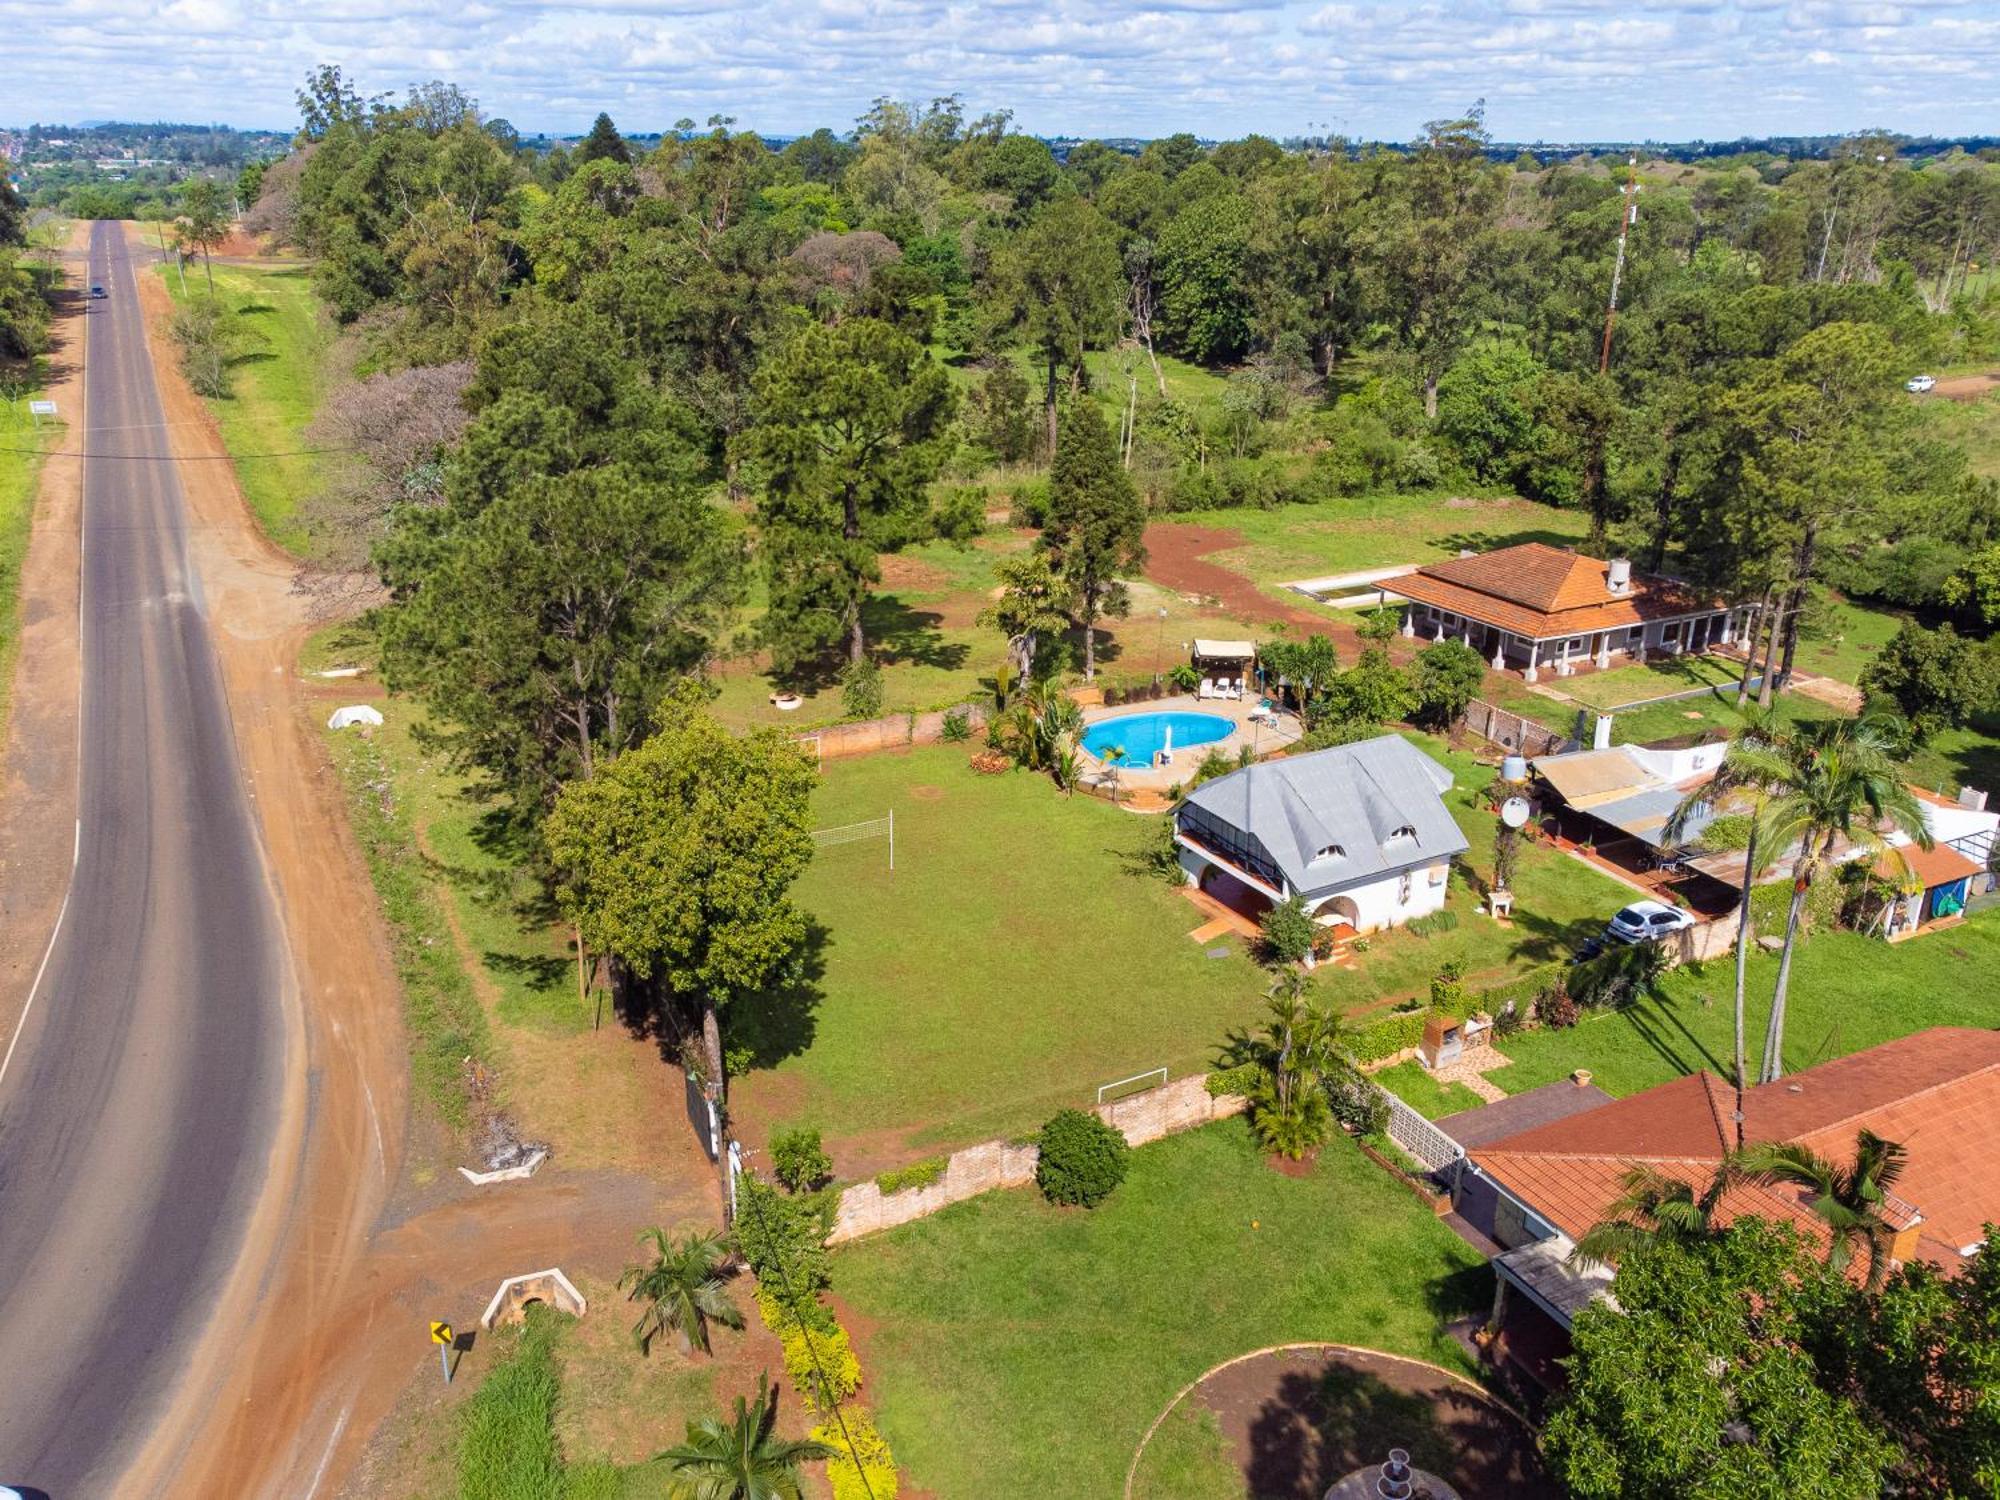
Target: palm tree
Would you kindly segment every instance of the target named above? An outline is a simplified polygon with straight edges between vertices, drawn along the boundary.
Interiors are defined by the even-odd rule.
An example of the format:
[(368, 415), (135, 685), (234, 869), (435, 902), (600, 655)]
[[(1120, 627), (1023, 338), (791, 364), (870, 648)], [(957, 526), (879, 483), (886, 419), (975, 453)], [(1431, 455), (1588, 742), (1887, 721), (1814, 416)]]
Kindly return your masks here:
[(1745, 752), (1771, 791), (1759, 839), (1774, 851), (1797, 846), (1792, 894), (1764, 1049), (1761, 1081), (1775, 1081), (1783, 1072), (1782, 1046), (1788, 985), (1801, 915), (1809, 893), (1842, 839), (1872, 856), (1889, 847), (1884, 827), (1903, 833), (1922, 850), (1934, 847), (1921, 805), (1900, 778), (1891, 752), (1895, 737), (1878, 721), (1836, 720), (1785, 737), (1770, 748)]
[(1302, 971), (1290, 967), (1278, 975), (1269, 992), (1269, 1019), (1262, 1034), (1239, 1050), (1263, 1066), (1264, 1073), (1252, 1093), (1253, 1126), (1267, 1147), (1293, 1161), (1325, 1141), (1333, 1125), (1325, 1083), (1352, 1068), (1348, 1038), (1339, 1015), (1309, 1002), (1310, 980)]
[(1767, 864), (1769, 843), (1758, 836), (1769, 762), (1756, 752), (1768, 750), (1779, 742), (1775, 717), (1753, 708), (1745, 710), (1743, 725), (1729, 747), (1720, 768), (1710, 782), (1690, 793), (1676, 808), (1664, 828), (1664, 838), (1670, 846), (1680, 844), (1693, 820), (1722, 812), (1730, 797), (1748, 792), (1753, 798), (1739, 900), (1739, 918), (1735, 941), (1735, 962), (1733, 1082), (1737, 1097), (1737, 1141), (1740, 1145), (1741, 1095), (1747, 1084), (1745, 1000), (1747, 951), (1750, 937), (1750, 898), (1755, 879)]
[(686, 1442), (657, 1456), (670, 1465), (675, 1478), (671, 1493), (683, 1500), (802, 1500), (801, 1463), (834, 1457), (834, 1449), (816, 1441), (784, 1439), (773, 1434), (778, 1396), (761, 1374), (755, 1401), (736, 1397), (733, 1417), (726, 1421), (713, 1415), (687, 1424)]
[(1610, 1216), (1597, 1224), (1578, 1241), (1569, 1258), (1584, 1265), (1609, 1265), (1636, 1249), (1660, 1239), (1701, 1240), (1716, 1232), (1715, 1212), (1732, 1178), (1732, 1167), (1727, 1163), (1717, 1169), (1698, 1195), (1691, 1183), (1647, 1165), (1635, 1165), (1624, 1175), (1622, 1195), (1610, 1204)]
[(650, 1261), (625, 1268), (617, 1284), (628, 1292), (628, 1299), (647, 1304), (632, 1332), (643, 1355), (649, 1353), (651, 1343), (669, 1329), (677, 1334), (684, 1353), (698, 1346), (704, 1354), (711, 1353), (708, 1325), (711, 1321), (739, 1330), (745, 1321), (724, 1290), (732, 1274), (733, 1247), (724, 1236), (694, 1232), (677, 1243), (658, 1227), (641, 1232), (640, 1241), (653, 1247)]
[(1890, 1269), (1890, 1248), (1895, 1232), (1884, 1216), (1887, 1195), (1904, 1170), (1906, 1150), (1864, 1128), (1857, 1133), (1854, 1159), (1842, 1167), (1802, 1144), (1779, 1142), (1759, 1143), (1735, 1154), (1733, 1168), (1751, 1181), (1797, 1185), (1812, 1194), (1811, 1209), (1832, 1232), (1827, 1264), (1836, 1271), (1843, 1270), (1857, 1244), (1865, 1246), (1869, 1257), (1867, 1288), (1871, 1294), (1879, 1291)]

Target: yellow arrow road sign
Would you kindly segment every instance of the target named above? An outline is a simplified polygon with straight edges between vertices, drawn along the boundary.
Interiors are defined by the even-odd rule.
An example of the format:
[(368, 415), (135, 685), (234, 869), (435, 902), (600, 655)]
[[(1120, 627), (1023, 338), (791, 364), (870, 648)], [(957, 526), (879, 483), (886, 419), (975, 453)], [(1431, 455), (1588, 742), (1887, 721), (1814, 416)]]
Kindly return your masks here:
[(429, 1326), (431, 1338), (434, 1343), (445, 1345), (453, 1342), (454, 1336), (451, 1326), (447, 1323), (439, 1321), (432, 1321)]

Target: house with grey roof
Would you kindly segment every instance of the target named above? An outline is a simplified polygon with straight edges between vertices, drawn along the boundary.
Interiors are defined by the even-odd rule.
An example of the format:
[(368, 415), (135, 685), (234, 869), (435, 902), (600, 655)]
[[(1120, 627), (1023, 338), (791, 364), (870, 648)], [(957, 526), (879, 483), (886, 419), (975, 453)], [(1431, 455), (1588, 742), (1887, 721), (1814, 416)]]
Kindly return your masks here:
[(1255, 916), (1298, 895), (1323, 924), (1360, 933), (1397, 926), (1444, 906), (1451, 858), (1469, 847), (1442, 796), (1453, 785), (1450, 771), (1401, 736), (1387, 735), (1357, 743), (1260, 762), (1202, 784), (1177, 808), (1175, 834), (1187, 881), (1246, 915)]

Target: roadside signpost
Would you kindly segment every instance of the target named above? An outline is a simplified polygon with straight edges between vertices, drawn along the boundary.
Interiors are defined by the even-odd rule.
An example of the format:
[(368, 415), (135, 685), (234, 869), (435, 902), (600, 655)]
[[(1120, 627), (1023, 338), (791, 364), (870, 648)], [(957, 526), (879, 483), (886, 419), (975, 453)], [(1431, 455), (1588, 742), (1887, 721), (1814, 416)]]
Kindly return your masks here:
[(431, 1340), (439, 1347), (441, 1368), (447, 1385), (452, 1381), (450, 1353), (455, 1337), (453, 1329), (447, 1322), (433, 1321), (429, 1324)]
[(42, 417), (56, 417), (58, 409), (56, 404), (53, 400), (37, 399), (29, 401), (29, 409), (35, 425), (38, 429)]

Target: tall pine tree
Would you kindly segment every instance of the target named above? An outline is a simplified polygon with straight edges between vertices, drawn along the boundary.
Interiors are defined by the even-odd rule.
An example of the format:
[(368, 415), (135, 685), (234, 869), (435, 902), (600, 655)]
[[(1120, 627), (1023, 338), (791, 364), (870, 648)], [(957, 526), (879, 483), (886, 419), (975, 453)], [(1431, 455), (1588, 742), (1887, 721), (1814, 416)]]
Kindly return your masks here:
[(608, 113), (600, 112), (586, 137), (578, 144), (573, 154), (573, 162), (578, 166), (597, 160), (611, 160), (623, 165), (630, 165), (632, 158), (629, 145), (618, 130)]
[(1145, 510), (1118, 455), (1114, 440), (1095, 402), (1085, 398), (1074, 401), (1061, 425), (1051, 473), (1048, 518), (1041, 541), (1074, 591), (1084, 642), (1085, 680), (1093, 680), (1096, 662), (1095, 625), (1101, 617), (1122, 617), (1130, 611), (1129, 595), (1120, 578), (1143, 567), (1147, 556), (1144, 548)]

